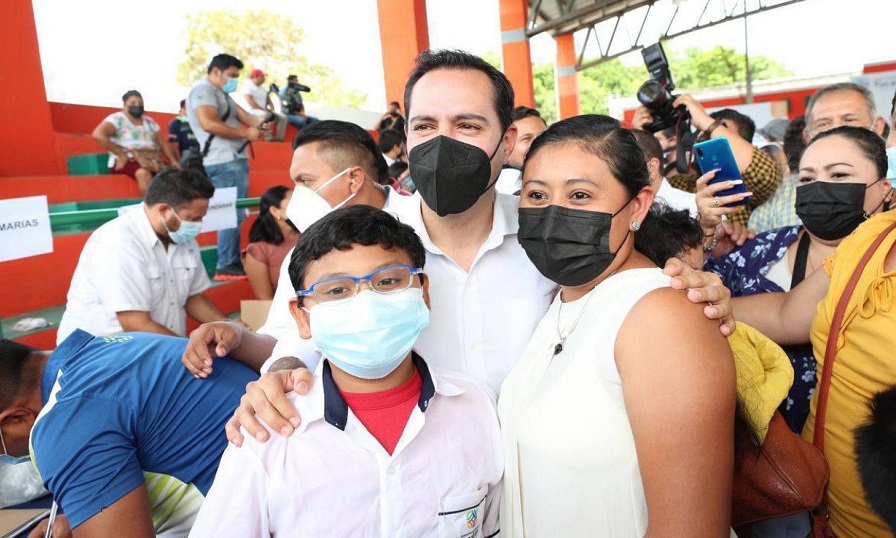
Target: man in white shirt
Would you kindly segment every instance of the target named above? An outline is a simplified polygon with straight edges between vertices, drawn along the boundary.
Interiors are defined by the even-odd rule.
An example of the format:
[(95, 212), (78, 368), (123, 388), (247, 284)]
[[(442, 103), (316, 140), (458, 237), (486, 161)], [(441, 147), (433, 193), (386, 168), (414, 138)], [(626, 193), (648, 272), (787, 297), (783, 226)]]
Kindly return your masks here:
[(249, 73), (249, 80), (244, 87), (243, 98), (245, 104), (244, 108), (251, 114), (261, 120), (265, 120), (272, 113), (276, 123), (276, 128), (275, 133), (265, 132), (266, 139), (273, 141), (280, 141), (284, 139), (287, 122), (286, 116), (279, 114), (273, 113), (273, 104), (270, 98), (270, 90), (262, 85), (266, 82), (266, 74), (260, 69), (255, 68)]
[(697, 216), (696, 194), (674, 188), (663, 175), (663, 151), (660, 143), (655, 136), (640, 129), (633, 129), (632, 133), (646, 158), (651, 188), (655, 191), (655, 198), (664, 200), (670, 208), (681, 210), (686, 208), (693, 217)]
[[(511, 155), (518, 130), (512, 125), (513, 89), (504, 75), (482, 59), (460, 51), (427, 51), (420, 54), (405, 89), (405, 108), (408, 113), (407, 142), (410, 170), (419, 194), (409, 199), (416, 203), (402, 206), (397, 216), (415, 229), (427, 251), (425, 270), (431, 279), (432, 323), (421, 333), (415, 348), (431, 365), (468, 374), (497, 393), (504, 378), (519, 359), (535, 327), (545, 313), (558, 286), (539, 273), (517, 241), (517, 197), (496, 192), (494, 186), (501, 169)], [(285, 407), (282, 382), (290, 383), (290, 374), (279, 372), (277, 376), (264, 376), (258, 384), (249, 386), (271, 400), (275, 408), (288, 413), (294, 427), (300, 422), (293, 409)], [(208, 334), (192, 339), (184, 361), (194, 374), (204, 375), (212, 370), (208, 346), (220, 340), (218, 335)], [(249, 402), (236, 411), (236, 418), (252, 434), (266, 439), (268, 432), (257, 423)], [(276, 413), (262, 413), (262, 418), (287, 436), (293, 428)], [(228, 438), (239, 443), (242, 436), (232, 423), (228, 425)], [(229, 346), (219, 346), (217, 354), (229, 352)]]
[(544, 131), (547, 127), (538, 110), (523, 106), (517, 106), (512, 112), (513, 124), (517, 129), (518, 133), (517, 139), (510, 157), (506, 165), (502, 169), (496, 184), (496, 189), (499, 193), (512, 194), (519, 194), (521, 187), (521, 171), (527, 154), (533, 140)]
[(499, 427), (493, 404), (485, 389), (475, 383), (429, 367), (424, 359), (410, 350), (429, 317), (428, 279), (421, 269), (427, 254), (413, 229), (374, 207), (357, 205), (326, 216), (306, 230), (296, 249), (290, 269), (292, 288), (302, 290), (289, 303), (298, 331), (326, 353), (307, 397), (292, 395), (290, 403), (305, 418), (301, 428), (289, 437), (277, 437), (267, 444), (253, 440), (241, 447), (230, 446), (223, 455), (216, 476), (193, 527), (191, 537), (287, 535), (297, 529), (309, 536), (360, 536), (410, 538), (425, 536), (497, 536), (503, 465)]
[(81, 254), (67, 297), (67, 304), (57, 334), (57, 344), (78, 328), (99, 336), (135, 331), (184, 336), (186, 332), (186, 316), (189, 315), (201, 323), (223, 320), (225, 315), (201, 293), (210, 286), (195, 238), (201, 228), (214, 187), (205, 175), (192, 170), (176, 170), (168, 168), (160, 172), (149, 186), (144, 203), (98, 228), (88, 240)]

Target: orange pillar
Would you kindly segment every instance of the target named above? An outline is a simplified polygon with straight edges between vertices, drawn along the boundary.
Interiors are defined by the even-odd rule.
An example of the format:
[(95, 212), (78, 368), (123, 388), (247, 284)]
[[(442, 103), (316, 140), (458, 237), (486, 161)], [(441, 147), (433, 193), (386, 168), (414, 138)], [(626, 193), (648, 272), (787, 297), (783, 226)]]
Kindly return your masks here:
[(385, 84), (387, 102), (397, 101), (403, 104), (403, 90), (409, 74), (413, 67), (413, 60), (418, 53), (429, 48), (428, 25), (426, 11), (426, 0), (378, 0), (378, 12)]
[(579, 114), (579, 97), (576, 67), (576, 52), (573, 33), (556, 36), (555, 39), (557, 52), (556, 73), (559, 118), (563, 119), (574, 116)]
[(0, 176), (51, 175), (60, 173), (56, 162), (55, 137), (49, 104), (46, 97), (33, 9), (31, 0), (10, 0), (3, 3), (0, 19), (0, 35), (4, 35), (4, 44), (0, 48), (0, 85), (3, 89), (3, 96), (0, 100), (0, 117), (4, 118), (4, 124), (0, 131)]
[(502, 51), (504, 72), (514, 87), (516, 105), (535, 107), (532, 69), (529, 43), (525, 31), (527, 20), (527, 14), (528, 0), (500, 0), (500, 16), (502, 36)]

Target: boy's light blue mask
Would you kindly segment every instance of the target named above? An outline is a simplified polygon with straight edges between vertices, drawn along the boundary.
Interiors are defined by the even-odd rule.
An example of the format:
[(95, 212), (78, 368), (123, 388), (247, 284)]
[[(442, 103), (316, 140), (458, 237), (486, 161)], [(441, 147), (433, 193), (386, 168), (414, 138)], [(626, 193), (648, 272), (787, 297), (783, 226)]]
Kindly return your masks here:
[(312, 341), (332, 364), (352, 376), (364, 379), (382, 379), (396, 369), (410, 352), (420, 333), (429, 323), (429, 311), (424, 301), (421, 288), (411, 287), (399, 292), (383, 294), (372, 291), (363, 291), (349, 299), (316, 305), (309, 309), (311, 320)]

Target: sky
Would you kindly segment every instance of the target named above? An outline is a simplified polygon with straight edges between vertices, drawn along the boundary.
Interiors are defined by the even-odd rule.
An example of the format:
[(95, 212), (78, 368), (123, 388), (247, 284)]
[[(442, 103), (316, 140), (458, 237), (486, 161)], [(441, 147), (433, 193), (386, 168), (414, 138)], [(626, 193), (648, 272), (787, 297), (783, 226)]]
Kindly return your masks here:
[[(147, 109), (173, 111), (187, 90), (175, 83), (176, 67), (183, 57), (187, 40), (186, 15), (211, 7), (239, 12), (248, 9), (266, 9), (291, 16), (304, 30), (307, 38), (295, 48), (312, 62), (328, 65), (346, 86), (367, 94), (366, 110), (384, 110), (386, 106), (376, 0), (341, 0), (325, 2), (311, 0), (177, 0), (32, 0), (47, 94), (49, 101), (119, 107), (121, 93), (135, 87), (143, 93)], [(860, 72), (864, 64), (896, 60), (892, 22), (896, 13), (893, 0), (807, 0), (750, 17), (748, 26), (750, 55), (766, 55), (786, 65), (797, 77)], [(491, 51), (500, 54), (499, 0), (427, 0), (427, 11), (431, 48), (458, 48), (481, 54)], [(677, 48), (727, 46), (744, 51), (744, 23), (739, 20), (673, 39), (666, 47)], [(553, 40), (543, 33), (530, 40), (532, 63), (552, 62), (555, 52)], [(626, 64), (641, 63), (639, 52), (621, 58)], [(672, 0), (661, 0), (656, 9), (670, 9)], [(698, 0), (680, 0), (684, 8), (698, 4)]]

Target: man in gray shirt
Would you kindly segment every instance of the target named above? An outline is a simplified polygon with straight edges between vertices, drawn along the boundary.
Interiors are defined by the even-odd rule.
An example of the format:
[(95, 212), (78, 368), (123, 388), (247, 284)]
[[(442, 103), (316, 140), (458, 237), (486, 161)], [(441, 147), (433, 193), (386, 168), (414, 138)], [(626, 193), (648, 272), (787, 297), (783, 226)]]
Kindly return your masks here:
[[(207, 71), (207, 77), (196, 84), (191, 90), (187, 99), (188, 121), (202, 149), (203, 163), (206, 173), (216, 188), (236, 187), (238, 198), (248, 197), (248, 162), (245, 150), (248, 141), (258, 140), (265, 126), (262, 118), (257, 118), (244, 110), (228, 95), (237, 89), (240, 70), (244, 64), (237, 58), (228, 54), (219, 54), (212, 58)], [(218, 257), (214, 280), (237, 280), (246, 278), (240, 259), (240, 242), (239, 225), (245, 217), (245, 210), (237, 210), (238, 223), (236, 228), (218, 231)]]

